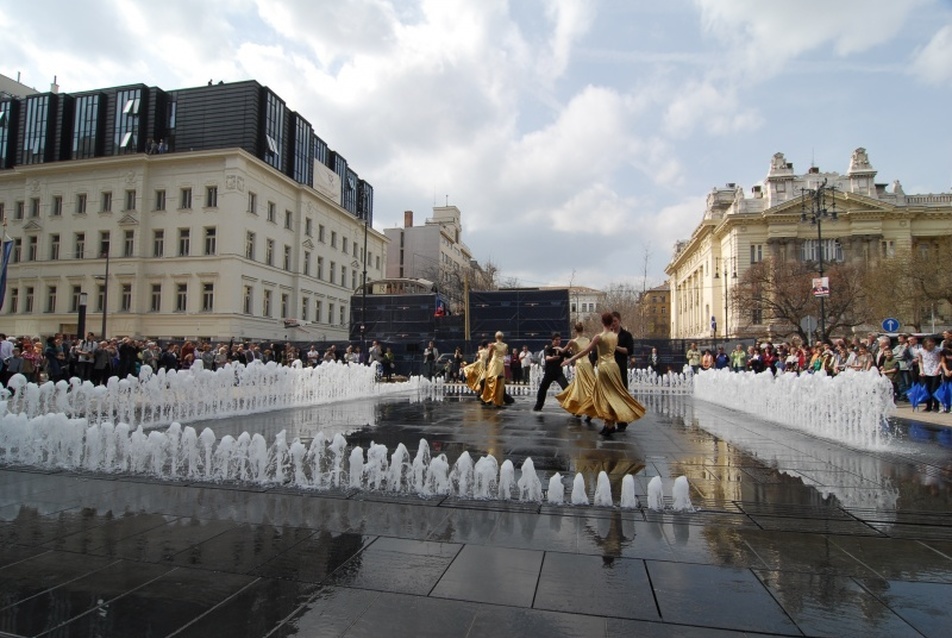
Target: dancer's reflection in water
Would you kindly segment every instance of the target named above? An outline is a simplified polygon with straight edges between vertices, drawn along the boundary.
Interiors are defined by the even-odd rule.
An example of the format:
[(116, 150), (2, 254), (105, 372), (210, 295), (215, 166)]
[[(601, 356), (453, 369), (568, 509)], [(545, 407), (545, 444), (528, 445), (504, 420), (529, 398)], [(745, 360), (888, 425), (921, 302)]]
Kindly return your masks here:
[(634, 521), (630, 519), (634, 514), (629, 513), (626, 520), (621, 510), (613, 509), (608, 518), (598, 518), (591, 524), (586, 525), (585, 530), (591, 537), (596, 545), (602, 550), (603, 563), (605, 567), (612, 567), (616, 558), (622, 557), (624, 548), (631, 544), (636, 537)]

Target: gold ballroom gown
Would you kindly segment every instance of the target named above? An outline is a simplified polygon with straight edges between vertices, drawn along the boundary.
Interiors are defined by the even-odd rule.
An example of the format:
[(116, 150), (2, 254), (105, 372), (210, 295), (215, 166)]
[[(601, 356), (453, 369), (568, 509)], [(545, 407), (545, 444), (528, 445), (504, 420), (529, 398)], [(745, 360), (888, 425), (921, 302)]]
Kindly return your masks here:
[(489, 356), (486, 366), (485, 383), (482, 396), (483, 403), (503, 406), (505, 402), (505, 377), (504, 358), (508, 351), (508, 345), (500, 340), (489, 344)]
[[(562, 408), (574, 415), (582, 414), (582, 405), (591, 397), (595, 382), (595, 374), (594, 367), (587, 355), (576, 360), (574, 377), (567, 387), (555, 396)], [(587, 347), (591, 341), (588, 337), (580, 336), (574, 339), (573, 353), (579, 352)]]
[(479, 348), (474, 362), (464, 367), (463, 369), (465, 381), (467, 385), (477, 396), (481, 395), (482, 390), (481, 386), (485, 377), (486, 361), (488, 354), (488, 350), (483, 348)]
[(629, 393), (623, 384), (620, 371), (613, 355), (617, 344), (617, 335), (609, 330), (601, 333), (596, 348), (598, 356), (597, 360), (594, 386), (591, 396), (581, 404), (579, 413), (603, 420), (607, 423), (630, 423), (641, 418), (647, 409)]

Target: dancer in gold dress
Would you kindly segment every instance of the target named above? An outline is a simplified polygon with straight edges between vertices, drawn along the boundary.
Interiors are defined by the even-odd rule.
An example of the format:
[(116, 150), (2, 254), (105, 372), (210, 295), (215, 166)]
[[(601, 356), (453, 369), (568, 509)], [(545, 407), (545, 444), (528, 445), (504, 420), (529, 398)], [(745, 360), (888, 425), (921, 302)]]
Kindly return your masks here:
[(489, 355), (486, 365), (485, 383), (482, 395), (482, 399), (485, 404), (501, 407), (505, 404), (505, 377), (504, 358), (508, 351), (508, 345), (503, 342), (503, 332), (495, 332), (495, 341), (488, 347)]
[(475, 361), (463, 368), (466, 385), (481, 399), (485, 379), (486, 363), (488, 355), (488, 341), (484, 341), (479, 344)]
[(616, 430), (616, 423), (621, 422), (629, 423), (641, 418), (645, 414), (646, 408), (628, 393), (623, 384), (620, 370), (614, 356), (618, 336), (612, 329), (614, 316), (610, 313), (603, 313), (602, 320), (604, 330), (593, 338), (588, 345), (570, 358), (564, 361), (562, 365), (568, 365), (588, 355), (591, 350), (595, 349), (598, 356), (594, 387), (590, 398), (579, 406), (582, 414), (603, 420), (605, 424), (599, 434), (609, 435)]
[[(576, 416), (582, 416), (582, 405), (591, 397), (595, 382), (595, 373), (593, 365), (588, 357), (582, 357), (576, 361), (574, 377), (566, 389), (555, 396), (562, 408)], [(575, 337), (566, 344), (565, 349), (574, 355), (587, 347), (591, 340), (583, 335), (584, 327), (580, 322), (575, 325)]]

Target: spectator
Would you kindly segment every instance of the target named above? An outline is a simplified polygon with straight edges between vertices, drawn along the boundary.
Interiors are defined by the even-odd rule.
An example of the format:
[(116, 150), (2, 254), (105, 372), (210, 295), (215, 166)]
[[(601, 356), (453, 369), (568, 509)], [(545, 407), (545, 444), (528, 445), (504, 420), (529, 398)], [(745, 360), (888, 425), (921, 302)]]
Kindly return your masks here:
[(696, 374), (699, 371), (701, 363), (701, 353), (698, 349), (696, 343), (691, 343), (689, 348), (686, 353), (686, 357), (687, 363)]
[(727, 368), (730, 366), (730, 357), (726, 354), (723, 346), (718, 346), (717, 353), (714, 358), (714, 367), (719, 370)]
[(747, 369), (747, 359), (748, 355), (742, 344), (738, 343), (730, 356), (731, 364), (731, 369), (735, 372), (739, 372)]

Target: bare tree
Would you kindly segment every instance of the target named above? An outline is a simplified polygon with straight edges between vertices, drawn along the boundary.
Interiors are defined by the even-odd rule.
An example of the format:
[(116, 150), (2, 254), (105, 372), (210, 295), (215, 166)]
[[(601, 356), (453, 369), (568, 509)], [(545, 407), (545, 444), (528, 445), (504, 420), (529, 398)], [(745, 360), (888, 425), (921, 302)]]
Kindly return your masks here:
[[(797, 333), (804, 341), (812, 339), (800, 325), (806, 317), (820, 318), (820, 301), (811, 293), (811, 283), (815, 273), (812, 263), (768, 259), (752, 265), (743, 275), (732, 293), (731, 301), (734, 313), (741, 318), (741, 330), (750, 334), (766, 324), (783, 335)], [(829, 265), (824, 274), (829, 277), (831, 293), (824, 301), (825, 334), (820, 336), (824, 339), (833, 334), (846, 332), (854, 326), (868, 322), (870, 316), (864, 286), (864, 266), (838, 263)]]

